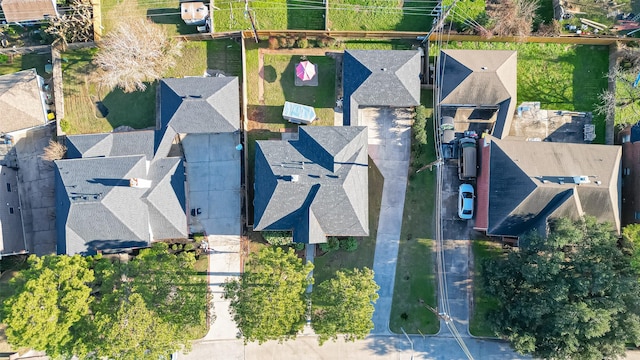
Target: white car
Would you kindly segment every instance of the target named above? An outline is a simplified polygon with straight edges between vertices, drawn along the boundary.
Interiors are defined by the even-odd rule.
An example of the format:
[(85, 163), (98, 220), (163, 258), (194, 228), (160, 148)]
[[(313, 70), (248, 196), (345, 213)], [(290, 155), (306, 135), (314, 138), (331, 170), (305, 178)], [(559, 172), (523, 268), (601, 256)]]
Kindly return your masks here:
[(463, 184), (459, 186), (458, 209), (458, 215), (460, 219), (468, 220), (473, 218), (474, 202), (474, 189), (472, 185), (468, 184)]

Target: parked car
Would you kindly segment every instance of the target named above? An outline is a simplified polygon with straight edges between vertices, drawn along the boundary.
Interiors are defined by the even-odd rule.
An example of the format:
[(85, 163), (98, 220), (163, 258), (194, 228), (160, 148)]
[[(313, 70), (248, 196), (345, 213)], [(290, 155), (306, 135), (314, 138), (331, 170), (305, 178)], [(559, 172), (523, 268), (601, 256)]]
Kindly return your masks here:
[(458, 212), (459, 218), (466, 220), (473, 219), (474, 201), (474, 187), (470, 184), (463, 184), (459, 186)]

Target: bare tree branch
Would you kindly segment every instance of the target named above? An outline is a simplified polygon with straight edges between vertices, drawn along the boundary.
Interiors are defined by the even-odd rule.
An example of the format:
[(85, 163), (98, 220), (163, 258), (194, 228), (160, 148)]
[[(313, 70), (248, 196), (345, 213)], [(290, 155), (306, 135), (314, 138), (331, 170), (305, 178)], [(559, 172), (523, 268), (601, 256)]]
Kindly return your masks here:
[(117, 24), (115, 28), (106, 35), (94, 60), (99, 70), (98, 83), (110, 89), (117, 87), (121, 88), (124, 92), (130, 92), (138, 90), (142, 91), (146, 89), (145, 82), (154, 81), (161, 78), (167, 70), (175, 65), (176, 58), (181, 54), (182, 43), (175, 41), (167, 35), (163, 28), (147, 19), (129, 18)]

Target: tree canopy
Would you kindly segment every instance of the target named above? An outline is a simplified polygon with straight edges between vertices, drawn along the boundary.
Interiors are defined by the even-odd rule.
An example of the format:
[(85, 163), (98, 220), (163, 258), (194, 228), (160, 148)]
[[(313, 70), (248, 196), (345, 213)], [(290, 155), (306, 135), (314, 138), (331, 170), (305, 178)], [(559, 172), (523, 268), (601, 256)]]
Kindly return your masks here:
[(156, 243), (151, 248), (141, 250), (138, 256), (127, 263), (113, 262), (102, 257), (60, 256), (29, 257), (29, 268), (21, 272), (13, 282), (14, 294), (3, 303), (2, 320), (7, 326), (6, 332), (9, 343), (17, 347), (27, 347), (44, 351), (52, 357), (70, 357), (76, 355), (82, 358), (91, 357), (114, 359), (155, 359), (181, 349), (190, 349), (190, 340), (196, 337), (195, 329), (205, 328), (208, 301), (206, 280), (197, 277), (193, 267), (195, 260), (193, 253), (184, 252), (172, 254), (165, 243)]
[(640, 289), (637, 272), (631, 265), (634, 244), (627, 242), (620, 242), (608, 224), (600, 224), (591, 218), (575, 222), (563, 218), (552, 225), (547, 239), (531, 234), (521, 239), (521, 248), (517, 251), (511, 251), (503, 258), (489, 260), (483, 264), (482, 276), (486, 292), (498, 300), (499, 306), (488, 314), (487, 319), (498, 335), (509, 340), (518, 352), (530, 354), (540, 358), (561, 359), (599, 359), (616, 357), (623, 354), (627, 343), (640, 344)]
[(73, 329), (74, 325), (89, 313), (89, 307), (92, 301), (90, 284), (94, 279), (93, 271), (89, 269), (88, 259), (78, 256), (50, 256), (38, 257), (32, 254), (28, 260), (28, 269), (22, 271), (13, 282), (15, 293), (4, 302), (2, 310), (2, 320), (7, 326), (6, 333), (8, 342), (16, 347), (28, 347), (45, 351), (52, 357), (60, 356), (68, 352), (78, 334)]
[(271, 246), (251, 255), (243, 273), (241, 277), (230, 281), (225, 284), (225, 297), (231, 300), (231, 308), (234, 314), (234, 318), (244, 337), (245, 342), (254, 341), (262, 343), (268, 340), (283, 340), (294, 338), (304, 325), (304, 316), (306, 312), (305, 289), (313, 280), (308, 276), (313, 268), (313, 263), (303, 264), (302, 260), (296, 256), (295, 251), (291, 248), (285, 251), (280, 247)]
[(312, 325), (314, 330), (319, 337), (320, 344), (329, 339), (337, 339), (337, 334), (344, 334), (346, 340), (354, 341), (366, 337), (373, 328), (372, 316), (374, 311), (374, 304), (378, 298), (377, 292), (380, 287), (375, 283), (373, 271), (365, 267), (363, 270), (357, 269), (336, 272), (335, 277), (322, 282), (313, 292), (313, 318)]
[[(176, 59), (181, 53), (181, 43), (173, 40), (164, 30), (161, 26), (150, 20), (123, 16), (113, 30), (109, 32), (99, 46), (99, 50), (95, 58), (94, 62), (101, 71), (97, 79), (99, 84), (111, 89), (119, 86), (124, 92), (143, 91), (147, 88), (145, 82), (151, 82), (162, 78), (166, 71), (175, 65)], [(122, 4), (122, 8), (130, 5)], [(128, 11), (119, 10), (124, 13)]]

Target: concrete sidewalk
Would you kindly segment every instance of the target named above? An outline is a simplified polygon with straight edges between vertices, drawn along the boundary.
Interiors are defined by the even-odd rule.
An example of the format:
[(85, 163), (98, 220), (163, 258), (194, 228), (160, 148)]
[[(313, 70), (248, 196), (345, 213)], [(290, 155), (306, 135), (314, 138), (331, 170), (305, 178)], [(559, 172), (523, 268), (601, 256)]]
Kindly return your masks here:
[(241, 271), (240, 256), (240, 236), (228, 235), (221, 235), (215, 236), (209, 236), (209, 282), (210, 292), (213, 297), (212, 301), (213, 307), (212, 312), (215, 316), (215, 320), (211, 322), (209, 331), (203, 340), (223, 340), (236, 339), (238, 335), (238, 330), (235, 322), (229, 310), (230, 301), (223, 298), (224, 291), (223, 284), (227, 279), (239, 276)]
[(380, 288), (373, 316), (374, 328), (371, 334), (390, 334), (389, 321), (393, 295), (397, 258), (404, 206), (408, 170), (410, 157), (411, 131), (412, 120), (410, 111), (405, 110), (386, 108), (369, 108), (361, 110), (361, 114), (365, 120), (368, 127), (369, 143), (369, 154), (383, 176), (384, 181), (373, 268), (376, 282)]

